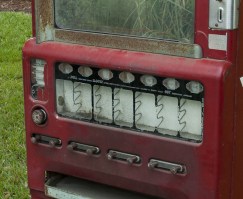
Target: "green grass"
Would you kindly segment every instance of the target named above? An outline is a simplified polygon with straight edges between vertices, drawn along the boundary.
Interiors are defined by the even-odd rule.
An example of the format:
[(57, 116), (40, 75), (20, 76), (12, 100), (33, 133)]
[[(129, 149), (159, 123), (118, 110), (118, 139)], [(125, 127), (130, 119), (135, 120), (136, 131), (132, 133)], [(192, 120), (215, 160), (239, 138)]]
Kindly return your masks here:
[(27, 39), (31, 37), (31, 16), (23, 13), (14, 13), (0, 12), (0, 199), (22, 199), (29, 198), (29, 192), (27, 186), (26, 163), (25, 139), (24, 126), (23, 95), (22, 72), (22, 46)]

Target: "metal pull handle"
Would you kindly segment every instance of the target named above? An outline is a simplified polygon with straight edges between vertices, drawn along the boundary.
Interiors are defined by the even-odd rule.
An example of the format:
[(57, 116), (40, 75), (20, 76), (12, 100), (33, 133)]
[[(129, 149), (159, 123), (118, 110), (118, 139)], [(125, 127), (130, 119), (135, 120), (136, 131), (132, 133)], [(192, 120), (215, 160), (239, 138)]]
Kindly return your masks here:
[(95, 155), (100, 153), (100, 149), (98, 147), (84, 144), (79, 143), (75, 142), (70, 142), (67, 147), (68, 150), (73, 151), (82, 152), (87, 154), (88, 155)]
[(178, 164), (167, 162), (159, 160), (151, 159), (148, 164), (148, 167), (151, 169), (160, 169), (171, 172), (171, 174), (177, 175), (178, 174), (184, 174), (186, 173), (186, 169), (185, 166)]
[(55, 147), (59, 147), (63, 144), (62, 143), (60, 139), (51, 137), (38, 134), (33, 134), (31, 138), (31, 142), (34, 144), (41, 144), (48, 145), (53, 148)]
[(141, 162), (141, 158), (139, 156), (132, 154), (125, 153), (117, 151), (111, 150), (110, 149), (107, 155), (108, 160), (118, 160), (127, 162), (129, 164), (139, 164)]

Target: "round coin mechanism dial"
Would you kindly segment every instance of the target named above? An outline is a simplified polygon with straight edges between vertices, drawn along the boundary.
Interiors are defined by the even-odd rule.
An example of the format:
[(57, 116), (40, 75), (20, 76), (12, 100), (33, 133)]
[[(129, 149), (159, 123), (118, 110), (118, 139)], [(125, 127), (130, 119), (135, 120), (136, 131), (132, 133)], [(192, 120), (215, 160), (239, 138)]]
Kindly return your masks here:
[(45, 111), (42, 109), (35, 109), (32, 113), (32, 118), (33, 122), (37, 125), (41, 125), (45, 123), (47, 119), (47, 115)]

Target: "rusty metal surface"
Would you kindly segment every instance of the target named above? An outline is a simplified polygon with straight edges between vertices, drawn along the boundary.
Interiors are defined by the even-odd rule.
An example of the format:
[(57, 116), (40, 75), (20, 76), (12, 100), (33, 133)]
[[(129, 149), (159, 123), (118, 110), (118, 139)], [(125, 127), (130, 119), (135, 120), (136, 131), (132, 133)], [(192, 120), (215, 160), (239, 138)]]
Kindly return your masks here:
[(114, 35), (100, 34), (84, 32), (70, 31), (66, 30), (56, 29), (55, 32), (55, 41), (65, 42), (93, 46), (108, 47), (106, 48), (124, 49), (134, 51), (146, 52), (160, 54), (174, 55), (176, 56), (196, 58), (202, 58), (201, 51), (199, 46), (192, 44), (186, 44), (178, 42), (159, 40), (146, 39), (133, 37), (118, 36)]
[(37, 24), (36, 30), (37, 30), (36, 34), (37, 42), (40, 43), (44, 41), (53, 40), (54, 38), (54, 13), (53, 9), (54, 9), (52, 0), (35, 0), (35, 4), (36, 22), (36, 26)]

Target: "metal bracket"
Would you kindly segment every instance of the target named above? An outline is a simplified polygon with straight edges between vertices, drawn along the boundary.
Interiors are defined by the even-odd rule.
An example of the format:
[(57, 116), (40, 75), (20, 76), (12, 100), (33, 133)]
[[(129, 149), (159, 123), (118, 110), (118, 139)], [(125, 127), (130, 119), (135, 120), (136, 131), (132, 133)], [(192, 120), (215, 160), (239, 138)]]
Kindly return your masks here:
[(239, 6), (240, 0), (210, 0), (209, 17), (209, 27), (213, 29), (228, 30), (238, 29), (239, 13)]

